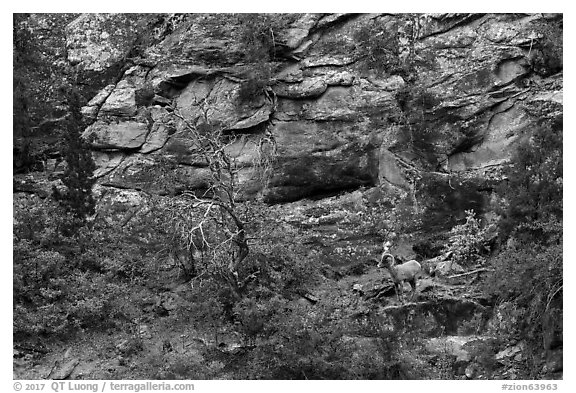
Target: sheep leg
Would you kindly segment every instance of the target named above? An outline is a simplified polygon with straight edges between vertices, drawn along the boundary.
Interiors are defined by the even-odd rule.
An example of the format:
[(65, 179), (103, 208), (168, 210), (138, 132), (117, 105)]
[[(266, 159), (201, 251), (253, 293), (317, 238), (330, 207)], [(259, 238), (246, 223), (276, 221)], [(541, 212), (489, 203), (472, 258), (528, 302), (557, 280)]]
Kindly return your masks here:
[(416, 279), (415, 279), (408, 281), (410, 285), (412, 290), (411, 293), (410, 301), (412, 301), (415, 295), (416, 291)]
[(401, 303), (404, 303), (402, 283), (400, 282), (401, 283), (396, 283), (394, 284), (398, 301)]

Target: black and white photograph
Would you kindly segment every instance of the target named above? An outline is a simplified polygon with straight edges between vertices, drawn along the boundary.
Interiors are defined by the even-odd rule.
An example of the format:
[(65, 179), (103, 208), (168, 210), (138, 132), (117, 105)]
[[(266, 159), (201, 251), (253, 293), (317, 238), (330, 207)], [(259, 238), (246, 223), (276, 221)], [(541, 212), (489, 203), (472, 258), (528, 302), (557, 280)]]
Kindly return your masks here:
[(155, 381), (181, 391), (212, 391), (193, 381), (268, 380), (503, 381), (495, 390), (557, 390), (563, 378), (563, 13), (507, 12), (462, 13), (388, 12), (383, 2), (376, 13), (215, 12), (205, 13), (12, 13), (13, 85), (12, 306), (12, 374), (15, 390), (90, 391), (89, 381), (108, 381), (107, 390), (134, 390), (120, 381)]

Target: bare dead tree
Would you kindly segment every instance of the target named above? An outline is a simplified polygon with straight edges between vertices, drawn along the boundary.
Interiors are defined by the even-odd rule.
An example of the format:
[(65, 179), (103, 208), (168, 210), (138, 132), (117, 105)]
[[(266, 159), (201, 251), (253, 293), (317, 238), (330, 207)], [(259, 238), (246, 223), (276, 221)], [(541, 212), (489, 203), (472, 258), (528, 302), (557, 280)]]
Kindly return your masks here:
[[(188, 118), (177, 108), (171, 106), (173, 116), (179, 123), (180, 132), (185, 133), (192, 145), (193, 154), (197, 156), (200, 162), (210, 170), (206, 189), (184, 191), (181, 196), (181, 202), (173, 215), (173, 223), (176, 234), (184, 244), (188, 254), (190, 269), (199, 278), (206, 275), (215, 276), (224, 280), (235, 295), (240, 296), (241, 291), (250, 280), (254, 279), (258, 272), (253, 272), (240, 277), (240, 269), (250, 251), (249, 240), (246, 231), (246, 216), (238, 207), (238, 199), (242, 191), (242, 185), (239, 180), (239, 171), (249, 165), (253, 170), (253, 178), (263, 183), (267, 181), (276, 151), (276, 144), (270, 129), (270, 124), (266, 124), (265, 131), (257, 136), (251, 135), (251, 140), (246, 140), (246, 135), (237, 134), (212, 121), (213, 105), (206, 98), (195, 102), (200, 111), (200, 116), (195, 119)], [(240, 162), (235, 155), (231, 153), (233, 145), (239, 143), (254, 143), (255, 157), (250, 165)]]

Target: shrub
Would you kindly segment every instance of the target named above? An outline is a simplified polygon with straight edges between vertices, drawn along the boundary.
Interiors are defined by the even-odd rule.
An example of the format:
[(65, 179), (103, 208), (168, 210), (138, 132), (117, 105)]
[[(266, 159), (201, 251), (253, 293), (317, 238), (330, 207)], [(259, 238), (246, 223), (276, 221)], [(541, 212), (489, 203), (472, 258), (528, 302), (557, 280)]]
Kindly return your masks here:
[(536, 307), (543, 311), (556, 296), (561, 293), (554, 293), (562, 288), (562, 244), (544, 248), (531, 246), (513, 247), (507, 249), (494, 258), (492, 264), (496, 270), (487, 282), (487, 288), (489, 293), (496, 295), (503, 300), (515, 300), (518, 305), (524, 307)]
[[(142, 379), (162, 379), (185, 380), (205, 380), (214, 379), (222, 375), (223, 363), (216, 360), (212, 361), (208, 361), (206, 355), (206, 351), (201, 351), (192, 350), (183, 352), (172, 351), (165, 353), (150, 352), (144, 355), (141, 369), (135, 370), (138, 373), (136, 377)], [(134, 371), (130, 370), (126, 375), (118, 375), (115, 379), (125, 379), (134, 378)]]
[(280, 31), (288, 26), (296, 20), (299, 16), (298, 14), (248, 14), (237, 14), (239, 26), (239, 41), (243, 47), (246, 61), (250, 63), (265, 62), (274, 61), (277, 48), (277, 41)]
[(485, 290), (488, 294), (502, 302), (508, 302), (515, 312), (516, 318), (512, 318), (502, 331), (494, 332), (502, 337), (512, 340), (525, 339), (528, 343), (527, 369), (531, 372), (530, 378), (535, 378), (541, 367), (538, 360), (543, 349), (550, 349), (554, 341), (562, 342), (563, 290), (563, 258), (562, 243), (544, 248), (537, 245), (524, 245), (520, 247), (510, 247), (496, 257), (492, 263), (495, 270), (484, 282)]
[(406, 80), (411, 80), (412, 63), (403, 61), (400, 56), (400, 44), (398, 31), (398, 27), (395, 23), (394, 25), (379, 23), (373, 20), (370, 24), (364, 25), (354, 33), (354, 39), (356, 42), (356, 50), (361, 59), (361, 68), (364, 70), (374, 70), (379, 74), (400, 75)]
[(415, 196), (406, 196), (400, 200), (393, 210), (392, 221), (392, 226), (396, 232), (407, 233), (419, 230), (422, 226), (423, 220), (421, 212), (419, 212), (415, 202)]
[(374, 69), (380, 72), (389, 72), (396, 68), (398, 64), (398, 38), (397, 34), (390, 34), (381, 26), (375, 23), (363, 26), (353, 35), (358, 44), (357, 50), (364, 59), (367, 69)]
[(414, 377), (414, 373), (405, 367), (400, 359), (400, 336), (386, 325), (382, 318), (372, 314), (361, 320), (352, 318), (350, 314), (354, 312), (342, 297), (326, 295), (321, 301), (313, 306), (307, 306), (302, 303), (275, 297), (266, 302), (261, 302), (258, 314), (263, 317), (264, 328), (260, 330), (261, 337), (265, 338), (247, 355), (246, 364), (238, 378), (289, 379), (398, 379)]
[[(421, 86), (416, 86), (412, 84), (406, 84), (395, 93), (396, 100), (400, 108), (410, 123), (418, 124), (419, 122), (426, 123), (426, 122), (434, 119), (429, 113), (430, 109), (432, 109), (440, 103), (441, 99), (434, 93)], [(423, 129), (426, 124), (422, 124)]]
[(532, 43), (531, 52), (531, 64), (535, 72), (543, 76), (547, 76), (555, 74), (563, 69), (563, 24), (560, 16), (560, 20), (556, 20), (543, 22), (539, 21), (534, 22), (535, 32), (535, 37)]
[[(512, 165), (505, 171), (509, 181), (500, 188), (499, 192), (507, 201), (500, 224), (500, 228), (504, 238), (512, 236), (526, 243), (536, 242), (542, 244), (555, 242), (561, 233), (561, 226), (548, 224), (562, 220), (563, 204), (563, 131), (561, 122), (554, 122), (550, 124), (543, 124), (528, 138), (519, 145), (512, 159)], [(560, 232), (549, 231), (552, 228), (558, 228)]]
[(521, 337), (528, 341), (532, 357), (528, 356), (526, 363), (531, 378), (536, 377), (541, 368), (538, 360), (543, 348), (550, 349), (551, 344), (562, 330), (563, 298), (563, 276), (562, 272), (563, 256), (562, 198), (563, 184), (562, 122), (544, 118), (534, 132), (521, 142), (506, 173), (509, 181), (498, 190), (506, 202), (499, 225), (503, 240), (507, 240), (504, 250), (491, 261), (495, 271), (484, 283), (486, 292), (502, 302), (507, 302), (521, 318), (511, 319), (512, 326), (499, 333), (514, 339)]
[(71, 237), (63, 236), (59, 228), (71, 218), (49, 200), (39, 201), (29, 205), (16, 203), (14, 217), (13, 270), (14, 315), (14, 333), (17, 339), (32, 335), (67, 335), (81, 329), (101, 329), (117, 326), (129, 320), (134, 311), (128, 297), (133, 287), (126, 285), (151, 275), (145, 258), (140, 258), (127, 240), (111, 229), (94, 226), (90, 228), (81, 228)]
[(247, 79), (240, 84), (239, 93), (239, 100), (244, 103), (252, 102), (258, 100), (264, 93), (270, 83), (271, 75), (271, 70), (269, 65), (262, 63), (256, 65)]
[(436, 232), (444, 230), (448, 230), (459, 223), (461, 219), (465, 217), (467, 210), (473, 210), (479, 214), (485, 211), (486, 195), (481, 191), (482, 187), (486, 187), (486, 182), (478, 178), (457, 178), (440, 175), (433, 173), (422, 172), (420, 177), (414, 180), (416, 191), (415, 199), (417, 199), (421, 207), (422, 228), (426, 229), (429, 232)]
[(276, 60), (276, 54), (278, 45), (277, 41), (279, 32), (295, 20), (299, 16), (292, 14), (237, 14), (239, 26), (239, 39), (244, 55), (244, 60), (251, 66), (251, 70), (247, 79), (240, 84), (239, 97), (240, 101), (244, 103), (253, 101), (262, 96), (271, 82), (272, 74), (272, 65)]
[(68, 334), (78, 328), (95, 328), (113, 326), (117, 317), (122, 314), (122, 299), (126, 293), (124, 288), (113, 283), (103, 274), (75, 272), (69, 260), (59, 252), (43, 250), (35, 247), (28, 241), (19, 241), (14, 244), (14, 271), (13, 275), (14, 305), (14, 332), (16, 336), (43, 334)]
[(460, 264), (467, 264), (471, 262), (477, 261), (479, 257), (486, 256), (490, 251), (490, 235), (492, 228), (488, 226), (482, 227), (480, 220), (476, 218), (474, 210), (466, 210), (466, 223), (456, 226), (451, 229), (448, 242), (443, 252), (452, 252), (452, 260)]
[(137, 106), (148, 106), (152, 104), (155, 94), (153, 86), (149, 82), (140, 88), (135, 91), (135, 100)]
[(312, 313), (304, 306), (285, 300), (273, 299), (265, 305), (265, 309), (271, 310), (272, 313), (267, 324), (270, 339), (263, 345), (256, 347), (251, 354), (245, 378), (253, 378), (257, 376), (269, 379), (336, 379), (345, 378), (346, 372), (345, 362), (350, 358), (342, 355), (346, 353), (344, 344), (340, 339), (344, 333), (339, 329), (329, 319), (331, 311), (325, 309)]

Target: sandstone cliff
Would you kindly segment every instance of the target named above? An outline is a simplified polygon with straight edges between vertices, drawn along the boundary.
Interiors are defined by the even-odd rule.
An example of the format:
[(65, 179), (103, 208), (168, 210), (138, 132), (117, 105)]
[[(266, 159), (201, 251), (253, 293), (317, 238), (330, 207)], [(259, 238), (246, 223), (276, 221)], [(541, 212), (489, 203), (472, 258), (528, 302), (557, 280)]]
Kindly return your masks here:
[[(206, 170), (195, 163), (184, 134), (166, 124), (170, 103), (194, 121), (201, 116), (200, 102), (210, 102), (209, 118), (234, 133), (244, 136), (230, 152), (243, 163), (241, 178), (249, 184), (254, 174), (251, 165), (255, 151), (247, 141), (267, 124), (279, 147), (272, 177), (267, 185), (252, 185), (246, 189), (245, 197), (263, 196), (270, 204), (332, 194), (380, 184), (394, 195), (407, 195), (419, 191), (418, 182), (427, 174), (446, 184), (450, 176), (477, 181), (465, 197), (470, 203), (459, 203), (458, 211), (486, 204), (486, 180), (500, 180), (499, 166), (508, 160), (515, 144), (544, 118), (559, 118), (562, 113), (562, 67), (551, 60), (549, 34), (558, 16), (537, 14), (345, 15), (308, 14), (272, 16), (274, 42), (267, 75), (262, 75), (254, 64), (246, 61), (242, 19), (232, 15), (159, 15), (156, 25), (135, 56), (127, 58), (135, 43), (125, 38), (134, 24), (119, 22), (123, 15), (83, 15), (67, 26), (68, 59), (88, 77), (123, 62), (127, 65), (120, 79), (102, 88), (83, 110), (91, 123), (84, 135), (91, 136), (101, 184), (168, 195), (200, 186)], [(262, 78), (264, 86), (247, 101), (241, 97), (243, 85)], [(451, 183), (445, 200), (458, 199), (459, 188)], [(173, 169), (170, 180), (161, 181), (168, 161)], [(110, 32), (110, 24), (123, 27)], [(438, 207), (451, 210), (454, 206)]]
[[(32, 16), (55, 61), (68, 63), (87, 102), (83, 109), (88, 126), (83, 134), (91, 140), (100, 185), (170, 196), (204, 186), (208, 172), (195, 155), (189, 133), (171, 116), (174, 107), (195, 124), (204, 117), (238, 138), (227, 151), (241, 166), (238, 177), (244, 185), (241, 198), (260, 198), (269, 203), (282, 203), (308, 198), (316, 199), (378, 185), (383, 199), (395, 207), (401, 200), (412, 209), (425, 212), (430, 224), (447, 228), (463, 217), (465, 209), (491, 210), (491, 190), (502, 178), (501, 167), (509, 160), (516, 144), (546, 122), (561, 123), (563, 82), (562, 63), (562, 15), (551, 14), (273, 14), (269, 15), (193, 14), (83, 14), (63, 18)], [(253, 142), (267, 132), (276, 141), (276, 155), (270, 177), (262, 183), (253, 164), (258, 152)], [(59, 170), (57, 146), (48, 148), (47, 173)], [(59, 128), (56, 111), (51, 120), (42, 122), (38, 130)], [(59, 24), (71, 20), (57, 36), (50, 26)]]

